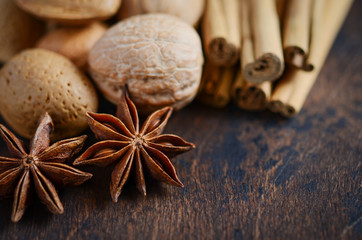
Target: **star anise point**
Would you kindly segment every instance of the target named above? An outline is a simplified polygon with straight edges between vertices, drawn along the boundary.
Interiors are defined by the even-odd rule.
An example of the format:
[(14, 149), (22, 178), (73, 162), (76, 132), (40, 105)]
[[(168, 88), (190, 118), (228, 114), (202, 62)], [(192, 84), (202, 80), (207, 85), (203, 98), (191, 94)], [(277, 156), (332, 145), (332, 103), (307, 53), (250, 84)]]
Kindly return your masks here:
[(0, 124), (0, 135), (6, 143), (10, 153), (14, 158), (0, 156), (0, 196), (7, 196), (14, 193), (14, 200), (11, 220), (16, 223), (21, 219), (25, 211), (29, 197), (30, 185), (33, 184), (37, 194), (42, 203), (44, 203), (53, 214), (62, 214), (64, 209), (53, 183), (59, 185), (64, 185), (69, 184), (78, 185), (91, 178), (92, 174), (83, 172), (65, 164), (63, 162), (70, 158), (75, 154), (80, 151), (86, 138), (85, 135), (79, 137), (58, 141), (50, 146), (50, 134), (53, 128), (53, 124), (50, 115), (46, 113), (39, 120), (38, 127), (34, 135), (30, 142), (30, 150), (27, 151), (23, 142), (8, 130), (4, 125)]
[(112, 177), (110, 189), (112, 201), (117, 202), (123, 188), (133, 170), (136, 181), (137, 188), (142, 195), (146, 196), (146, 188), (144, 172), (146, 170), (153, 177), (166, 183), (180, 187), (185, 187), (177, 176), (175, 169), (170, 160), (170, 158), (195, 148), (194, 144), (190, 143), (175, 135), (169, 134), (161, 134), (173, 110), (173, 107), (165, 107), (151, 114), (140, 128), (137, 110), (134, 104), (130, 99), (124, 90), (117, 108), (116, 117), (108, 114), (87, 113), (88, 121), (91, 130), (100, 141), (88, 148), (80, 157), (75, 160), (74, 165), (83, 165), (87, 164), (101, 166), (106, 166), (113, 163), (117, 163), (112, 173)]

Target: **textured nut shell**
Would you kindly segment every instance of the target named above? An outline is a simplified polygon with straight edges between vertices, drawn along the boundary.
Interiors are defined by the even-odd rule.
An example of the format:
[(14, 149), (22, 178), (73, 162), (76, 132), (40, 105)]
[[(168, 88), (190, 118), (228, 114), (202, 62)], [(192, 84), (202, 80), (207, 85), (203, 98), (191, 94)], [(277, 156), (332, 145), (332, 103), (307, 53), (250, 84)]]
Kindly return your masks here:
[(200, 38), (195, 30), (188, 24), (176, 17), (164, 14), (147, 14), (132, 17), (120, 22), (108, 30), (92, 49), (89, 56), (89, 69), (94, 80), (104, 95), (113, 103), (117, 102), (123, 87), (127, 84), (130, 95), (141, 113), (148, 113), (164, 106), (172, 106), (178, 109), (189, 103), (195, 96), (200, 82), (203, 60)]
[(107, 29), (106, 25), (96, 22), (85, 27), (78, 28), (72, 27), (64, 28), (60, 28), (50, 32), (42, 37), (37, 43), (35, 47), (51, 50), (55, 52), (59, 53), (64, 56), (71, 60), (77, 67), (84, 69), (86, 66), (89, 52), (92, 47), (99, 39), (103, 35)]
[(21, 10), (14, 4), (12, 0), (0, 0), (0, 62), (4, 62), (8, 61), (11, 57), (20, 51), (26, 48), (32, 47), (43, 32), (44, 28), (44, 24)]
[(31, 137), (35, 130), (37, 122), (40, 116), (46, 111), (50, 114), (55, 125), (55, 130), (52, 135), (52, 140), (75, 136), (87, 128), (87, 120), (85, 115), (86, 111), (97, 111), (98, 103), (96, 92), (89, 79), (77, 69), (71, 61), (56, 53), (47, 50), (39, 49), (30, 49), (20, 53), (10, 60), (0, 71), (0, 109), (2, 116), (11, 127), (20, 135), (27, 138)]
[(179, 17), (188, 23), (195, 26), (198, 22), (204, 10), (205, 0), (123, 0), (121, 8), (119, 14), (119, 18), (122, 19), (132, 16), (140, 14), (151, 13), (164, 13), (174, 15)]
[(17, 5), (25, 11), (26, 11), (41, 18), (57, 21), (62, 23), (75, 24), (84, 24), (88, 23), (93, 20), (103, 20), (108, 18), (115, 14), (118, 10), (121, 4), (121, 0), (14, 0)]

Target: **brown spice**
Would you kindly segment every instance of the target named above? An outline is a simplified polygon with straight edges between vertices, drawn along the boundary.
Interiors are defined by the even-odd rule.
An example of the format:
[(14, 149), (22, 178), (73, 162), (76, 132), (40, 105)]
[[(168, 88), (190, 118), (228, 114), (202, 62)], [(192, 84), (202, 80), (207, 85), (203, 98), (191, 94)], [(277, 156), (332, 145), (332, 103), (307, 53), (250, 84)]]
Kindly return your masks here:
[(274, 90), (268, 107), (271, 111), (279, 113), (286, 117), (291, 117), (297, 114), (302, 108), (304, 103), (316, 80), (330, 49), (339, 30), (346, 17), (349, 10), (353, 2), (352, 0), (338, 1), (340, 0), (332, 0), (325, 2), (320, 0), (314, 2), (312, 30), (312, 36), (310, 46), (310, 51), (307, 62), (312, 63), (314, 67), (313, 71), (308, 72), (298, 69), (289, 69), (277, 84)]
[(222, 1), (216, 0), (209, 0), (206, 5), (205, 14), (203, 18), (202, 26), (204, 45), (205, 53), (208, 60), (217, 66), (231, 66), (235, 64), (239, 58), (240, 48), (240, 37), (239, 14), (239, 0), (226, 0)]
[[(311, 0), (299, 1), (301, 0), (290, 0), (287, 5), (284, 19), (283, 42), (285, 61), (288, 65), (308, 71), (313, 71), (313, 64), (307, 63), (307, 59), (309, 52), (309, 47), (311, 31), (310, 32), (312, 18), (313, 6), (313, 1)], [(320, 11), (318, 14), (321, 15)]]
[(254, 1), (249, 1), (250, 5), (251, 28), (253, 37), (254, 51), (254, 55), (255, 61), (246, 65), (243, 70), (243, 73), (246, 81), (258, 84), (267, 81), (274, 81), (280, 77), (284, 70), (284, 58), (283, 54), (279, 20), (275, 3), (274, 1), (266, 0), (252, 0)]
[(110, 189), (112, 200), (116, 203), (123, 187), (129, 178), (131, 170), (135, 171), (136, 185), (139, 191), (146, 196), (146, 188), (144, 174), (144, 168), (146, 168), (152, 177), (172, 185), (183, 187), (169, 158), (185, 152), (195, 147), (192, 143), (187, 142), (178, 136), (170, 134), (161, 134), (172, 112), (172, 107), (166, 107), (159, 110), (150, 115), (145, 122), (140, 130), (137, 110), (134, 104), (128, 97), (124, 91), (117, 110), (116, 117), (108, 114), (87, 113), (89, 125), (97, 139), (103, 140), (92, 146), (82, 154), (79, 158), (75, 160), (74, 165), (94, 165), (104, 167), (113, 163), (117, 162), (112, 174)]
[(219, 108), (225, 107), (230, 101), (231, 96), (230, 93), (230, 89), (235, 77), (235, 68), (227, 67), (214, 66), (208, 61), (205, 65), (204, 72), (200, 86), (198, 96), (198, 100), (203, 103), (210, 106), (214, 107)]
[(64, 210), (53, 183), (60, 185), (78, 185), (91, 178), (92, 174), (81, 171), (62, 163), (70, 158), (82, 148), (86, 136), (63, 140), (55, 143), (49, 147), (50, 141), (50, 134), (53, 128), (53, 124), (51, 118), (47, 112), (41, 118), (37, 129), (31, 141), (29, 154), (28, 154), (23, 142), (14, 135), (4, 126), (0, 123), (0, 134), (6, 143), (10, 153), (14, 158), (0, 156), (0, 196), (6, 196), (14, 194), (14, 198), (12, 214), (12, 221), (17, 222), (21, 219), (26, 209), (33, 183), (36, 192), (42, 203), (46, 205), (51, 212), (55, 214), (62, 214)]
[(242, 28), (241, 35), (242, 42), (241, 47), (241, 55), (240, 60), (241, 66), (241, 72), (238, 73), (236, 78), (232, 86), (231, 93), (232, 97), (234, 101), (240, 108), (253, 111), (258, 111), (263, 110), (266, 108), (270, 98), (271, 92), (271, 86), (272, 86), (270, 81), (265, 81), (259, 84), (252, 83), (247, 81), (246, 80), (242, 72), (248, 64), (252, 64), (255, 62), (254, 51), (254, 42), (252, 36), (251, 30), (250, 15), (249, 17), (250, 9), (250, 1), (246, 0), (240, 0), (241, 12), (241, 30)]

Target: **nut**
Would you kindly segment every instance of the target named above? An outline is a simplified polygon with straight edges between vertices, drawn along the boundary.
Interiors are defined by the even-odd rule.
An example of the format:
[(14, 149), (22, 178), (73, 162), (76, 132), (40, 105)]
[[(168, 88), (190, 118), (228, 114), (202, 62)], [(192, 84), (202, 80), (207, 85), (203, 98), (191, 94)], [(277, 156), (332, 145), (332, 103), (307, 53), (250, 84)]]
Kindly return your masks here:
[(44, 24), (21, 10), (14, 4), (12, 0), (0, 0), (0, 62), (6, 62), (17, 53), (22, 50), (26, 48), (32, 47), (43, 32), (44, 28)]
[(7, 123), (20, 135), (24, 137), (29, 138), (33, 135), (39, 118), (44, 112), (48, 112), (51, 116), (55, 126), (55, 130), (51, 137), (53, 140), (71, 137), (77, 135), (88, 127), (85, 113), (88, 111), (96, 111), (98, 106), (98, 101), (96, 91), (87, 77), (77, 69), (75, 65), (69, 60), (58, 54), (47, 50), (39, 49), (30, 49), (22, 52), (13, 57), (0, 71), (0, 112)]
[(89, 58), (89, 67), (91, 75), (103, 94), (113, 103), (117, 103), (123, 87), (127, 84), (129, 93), (141, 113), (148, 113), (165, 106), (173, 106), (178, 110), (193, 100), (196, 94), (200, 82), (203, 60), (200, 38), (195, 30), (188, 24), (176, 17), (164, 14), (147, 14), (132, 17), (122, 21), (109, 29), (90, 51)]
[(192, 25), (196, 26), (204, 10), (205, 0), (143, 0), (123, 0), (119, 15), (119, 18), (122, 19), (132, 16), (140, 14), (151, 13), (164, 13), (177, 16), (184, 20), (186, 22)]
[(76, 66), (82, 69), (86, 68), (88, 56), (89, 52), (92, 47), (99, 39), (103, 35), (107, 28), (106, 25), (102, 24), (98, 22), (92, 24), (85, 27), (78, 28), (72, 27), (64, 28), (60, 28), (50, 32), (44, 36), (37, 42), (36, 47), (51, 50), (55, 52), (59, 53), (64, 56), (71, 60)]
[(94, 20), (103, 20), (108, 18), (115, 14), (118, 10), (122, 1), (120, 0), (53, 0), (14, 0), (17, 5), (25, 11), (44, 19), (57, 21), (58, 22), (69, 24), (85, 24), (89, 23)]

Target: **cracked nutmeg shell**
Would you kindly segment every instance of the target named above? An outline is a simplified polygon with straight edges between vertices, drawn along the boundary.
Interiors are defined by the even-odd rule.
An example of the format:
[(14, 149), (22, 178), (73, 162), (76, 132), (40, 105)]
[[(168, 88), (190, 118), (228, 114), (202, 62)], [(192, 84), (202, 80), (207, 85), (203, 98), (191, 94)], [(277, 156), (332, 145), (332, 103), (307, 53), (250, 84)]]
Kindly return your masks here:
[(23, 10), (40, 18), (48, 20), (52, 20), (58, 22), (68, 24), (87, 24), (95, 20), (104, 20), (110, 17), (115, 14), (118, 10), (121, 4), (121, 0), (51, 0), (14, 0), (17, 5)]
[(120, 22), (107, 30), (103, 36), (92, 48), (89, 55), (89, 67), (91, 75), (98, 87), (108, 100), (116, 104), (125, 85), (128, 86), (129, 95), (141, 114), (147, 114), (163, 107), (170, 106), (179, 109), (191, 102), (195, 96), (199, 85), (202, 71), (203, 57), (200, 38), (193, 27), (175, 16), (164, 14), (145, 14), (131, 17)]
[(88, 111), (97, 111), (98, 105), (98, 99), (97, 94), (90, 80), (68, 59), (56, 53), (47, 50), (39, 49), (31, 49), (23, 51), (12, 58), (0, 71), (0, 113), (10, 127), (23, 137), (30, 138), (34, 133), (37, 125), (37, 121), (42, 114), (47, 111), (52, 118), (55, 126), (55, 130), (51, 136), (53, 140), (75, 136), (87, 128), (87, 119), (85, 113)]

